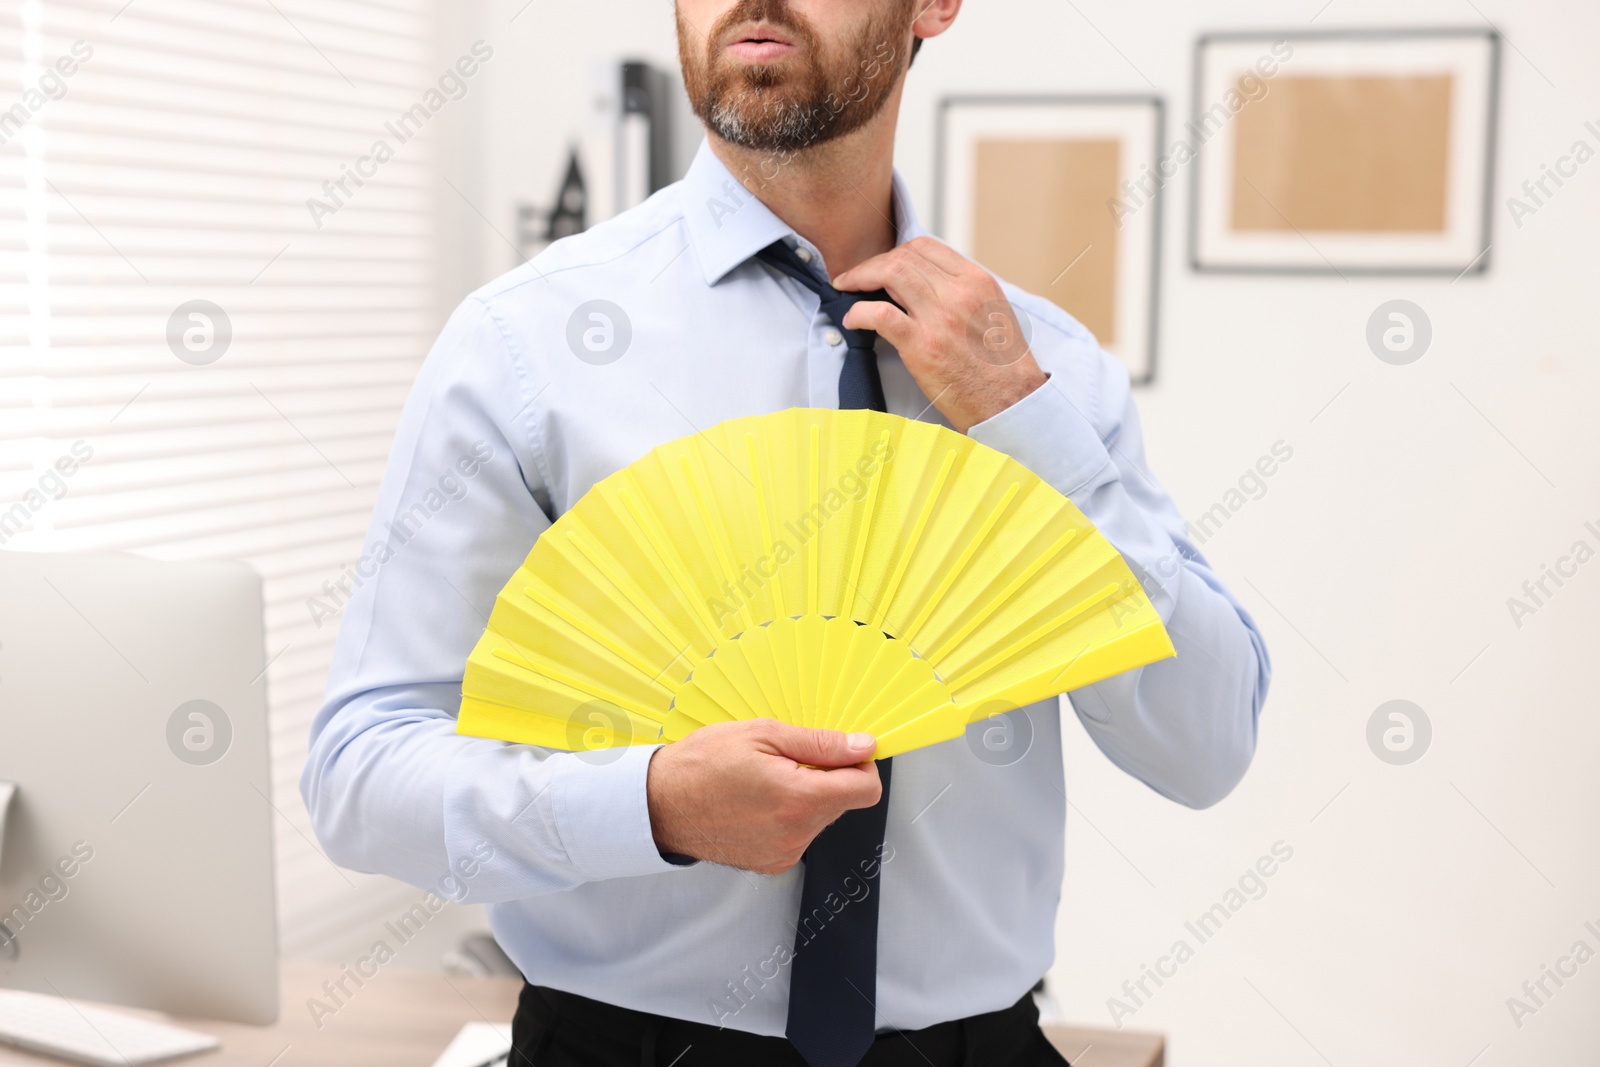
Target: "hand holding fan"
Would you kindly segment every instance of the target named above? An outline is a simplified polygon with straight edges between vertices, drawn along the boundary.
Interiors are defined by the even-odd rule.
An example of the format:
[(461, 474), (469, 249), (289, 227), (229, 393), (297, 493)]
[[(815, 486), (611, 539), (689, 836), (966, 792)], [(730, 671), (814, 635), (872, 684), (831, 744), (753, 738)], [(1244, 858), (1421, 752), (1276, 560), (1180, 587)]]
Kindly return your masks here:
[(969, 721), (1053, 696), (1174, 654), (1166, 630), (1121, 556), (1068, 499), (1011, 458), (945, 428), (878, 412), (794, 409), (731, 421), (666, 444), (597, 484), (541, 536), (502, 592), (466, 668), (457, 732), (562, 749), (583, 749), (674, 740), (705, 723), (761, 717), (876, 735), (878, 759), (959, 736)]

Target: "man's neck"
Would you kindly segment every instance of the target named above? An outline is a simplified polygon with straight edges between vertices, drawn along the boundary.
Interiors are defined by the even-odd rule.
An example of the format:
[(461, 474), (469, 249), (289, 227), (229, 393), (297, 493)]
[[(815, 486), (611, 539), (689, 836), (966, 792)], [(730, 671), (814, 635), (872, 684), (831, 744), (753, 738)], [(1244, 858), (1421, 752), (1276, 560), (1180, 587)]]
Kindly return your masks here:
[(897, 241), (892, 188), (894, 130), (899, 91), (870, 123), (847, 135), (806, 150), (788, 154), (742, 148), (708, 132), (709, 147), (739, 181), (780, 219), (817, 247), (832, 278), (870, 258), (893, 249)]

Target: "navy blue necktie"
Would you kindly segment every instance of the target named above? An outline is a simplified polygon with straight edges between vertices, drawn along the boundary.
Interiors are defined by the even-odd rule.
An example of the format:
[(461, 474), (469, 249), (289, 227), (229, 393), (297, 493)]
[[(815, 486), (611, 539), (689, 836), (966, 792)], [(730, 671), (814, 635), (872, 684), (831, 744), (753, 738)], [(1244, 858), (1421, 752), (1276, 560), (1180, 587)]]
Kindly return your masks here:
[(888, 294), (880, 290), (872, 292), (840, 292), (818, 277), (786, 242), (779, 240), (758, 253), (757, 258), (792, 278), (818, 295), (821, 301), (821, 309), (841, 332), (847, 346), (839, 383), (839, 405), (840, 409), (887, 411), (874, 349), (877, 334), (870, 330), (846, 329), (842, 322), (849, 309), (862, 300), (890, 301)]
[[(804, 854), (804, 873), (792, 964), (786, 1035), (811, 1067), (856, 1067), (873, 1043), (876, 1029), (876, 981), (881, 853), (885, 833), (892, 759), (878, 761), (883, 796), (873, 808), (849, 810), (819, 834)], [(876, 332), (844, 328), (844, 314), (861, 299), (889, 300), (885, 292), (839, 292), (820, 279), (788, 244), (780, 240), (758, 253), (758, 258), (819, 295), (821, 308), (843, 335), (848, 346), (839, 380), (839, 406), (843, 409), (887, 410), (874, 350)], [(862, 884), (870, 890), (861, 900), (853, 899)]]

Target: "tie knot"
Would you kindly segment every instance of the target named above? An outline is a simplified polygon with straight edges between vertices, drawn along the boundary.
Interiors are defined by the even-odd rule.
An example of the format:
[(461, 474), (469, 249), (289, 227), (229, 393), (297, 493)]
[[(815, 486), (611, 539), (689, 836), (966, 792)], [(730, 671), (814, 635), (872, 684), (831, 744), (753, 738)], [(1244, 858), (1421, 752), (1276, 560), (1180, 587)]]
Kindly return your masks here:
[(862, 300), (890, 300), (884, 291), (864, 292), (841, 292), (818, 276), (786, 241), (778, 240), (757, 253), (758, 259), (801, 284), (819, 297), (820, 309), (843, 335), (847, 349), (839, 384), (839, 407), (847, 409), (887, 410), (874, 351), (877, 334), (873, 331), (846, 328), (843, 321), (850, 308)]

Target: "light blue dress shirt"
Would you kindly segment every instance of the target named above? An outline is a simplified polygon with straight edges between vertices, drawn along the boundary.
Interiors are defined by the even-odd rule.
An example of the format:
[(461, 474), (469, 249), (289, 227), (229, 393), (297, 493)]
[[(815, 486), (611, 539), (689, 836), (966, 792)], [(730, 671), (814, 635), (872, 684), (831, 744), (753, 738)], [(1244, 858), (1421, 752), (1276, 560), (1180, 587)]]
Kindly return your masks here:
[[(743, 188), (704, 145), (685, 178), (632, 211), (563, 242), (471, 295), (451, 317), (419, 374), (398, 430), (362, 561), (355, 567), (325, 702), (315, 722), (301, 788), (322, 844), (337, 863), (432, 888), (457, 900), (487, 903), (496, 937), (530, 981), (636, 1009), (768, 1035), (783, 1034), (802, 869), (766, 877), (709, 863), (674, 867), (657, 853), (648, 816), (645, 775), (654, 746), (609, 750), (605, 759), (455, 735), (463, 666), (498, 593), (542, 532), (598, 481), (663, 443), (724, 420), (796, 406), (835, 407), (844, 347), (813, 293), (751, 257), (792, 230)], [(1182, 518), (1148, 469), (1126, 374), (1078, 322), (1046, 300), (1007, 286), (1006, 296), (1032, 319), (1032, 351), (1051, 379), (1030, 396), (970, 430), (970, 436), (1019, 460), (1074, 501), (1126, 557), (1170, 630), (1178, 656), (1072, 693), (1069, 701), (1089, 734), (1112, 761), (1170, 799), (1199, 808), (1217, 802), (1238, 782), (1252, 755), (1270, 664), (1256, 627), (1186, 536)], [(1063, 871), (1065, 808), (1059, 701), (1013, 711), (998, 750), (981, 733), (896, 757), (881, 878), (878, 991), (881, 1028), (911, 1029), (1012, 1005), (1050, 966)], [(941, 422), (889, 343), (879, 340), (879, 365), (890, 412)], [(923, 234), (898, 175), (893, 186), (900, 241)], [(614, 304), (606, 319), (590, 318), (591, 300)]]

